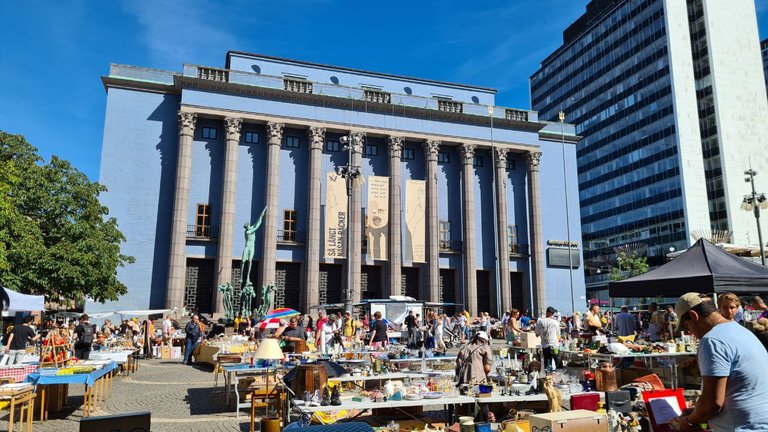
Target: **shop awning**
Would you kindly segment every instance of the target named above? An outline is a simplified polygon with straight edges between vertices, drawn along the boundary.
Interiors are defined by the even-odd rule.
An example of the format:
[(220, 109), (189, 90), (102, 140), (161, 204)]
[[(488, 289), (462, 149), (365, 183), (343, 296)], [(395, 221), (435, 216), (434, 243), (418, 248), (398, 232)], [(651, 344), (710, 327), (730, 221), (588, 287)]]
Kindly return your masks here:
[(29, 295), (19, 293), (7, 288), (0, 287), (0, 297), (2, 300), (2, 310), (3, 316), (9, 316), (14, 314), (17, 312), (25, 312), (40, 311), (44, 310), (44, 296), (40, 295)]
[(749, 294), (768, 292), (768, 268), (731, 254), (717, 247), (704, 239), (700, 240), (673, 260), (646, 273), (625, 280), (609, 283), (609, 296), (614, 297), (653, 297), (657, 296), (676, 297), (688, 292), (712, 293), (729, 292)]

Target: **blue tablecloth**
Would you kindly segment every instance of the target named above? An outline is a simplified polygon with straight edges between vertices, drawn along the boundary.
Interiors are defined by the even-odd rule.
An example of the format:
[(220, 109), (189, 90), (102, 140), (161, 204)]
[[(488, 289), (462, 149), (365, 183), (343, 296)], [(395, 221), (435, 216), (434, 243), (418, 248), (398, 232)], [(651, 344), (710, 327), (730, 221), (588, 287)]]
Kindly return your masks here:
[(87, 374), (59, 375), (40, 375), (40, 373), (35, 373), (29, 374), (25, 380), (25, 382), (30, 382), (36, 386), (41, 385), (66, 384), (84, 384), (88, 386), (93, 386), (94, 382), (118, 367), (115, 362), (112, 362), (99, 369)]

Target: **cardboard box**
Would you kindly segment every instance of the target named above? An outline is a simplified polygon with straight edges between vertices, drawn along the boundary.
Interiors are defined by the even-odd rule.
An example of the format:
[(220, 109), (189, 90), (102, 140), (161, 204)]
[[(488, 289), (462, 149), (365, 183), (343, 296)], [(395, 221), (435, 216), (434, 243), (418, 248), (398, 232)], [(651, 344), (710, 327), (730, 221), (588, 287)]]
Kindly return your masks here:
[(530, 425), (532, 431), (543, 431), (548, 430), (554, 432), (608, 432), (608, 424), (607, 415), (587, 410), (575, 410), (573, 411), (566, 411), (533, 415), (528, 418)]
[(160, 346), (160, 355), (161, 359), (171, 359), (172, 354), (172, 350), (171, 347), (166, 346), (162, 346), (161, 348)]
[(522, 332), (520, 336), (521, 347), (526, 348), (535, 348), (541, 345), (541, 339), (532, 332)]
[(171, 359), (180, 359), (182, 356), (182, 352), (181, 347), (171, 347)]

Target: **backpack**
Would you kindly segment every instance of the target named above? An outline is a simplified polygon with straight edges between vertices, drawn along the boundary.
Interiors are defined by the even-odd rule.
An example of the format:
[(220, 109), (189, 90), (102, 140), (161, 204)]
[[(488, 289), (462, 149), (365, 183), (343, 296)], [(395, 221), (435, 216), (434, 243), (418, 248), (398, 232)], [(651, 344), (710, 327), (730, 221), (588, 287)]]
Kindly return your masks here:
[(94, 333), (93, 328), (89, 323), (88, 325), (84, 325), (82, 331), (79, 342), (84, 345), (89, 345), (93, 343), (93, 339)]

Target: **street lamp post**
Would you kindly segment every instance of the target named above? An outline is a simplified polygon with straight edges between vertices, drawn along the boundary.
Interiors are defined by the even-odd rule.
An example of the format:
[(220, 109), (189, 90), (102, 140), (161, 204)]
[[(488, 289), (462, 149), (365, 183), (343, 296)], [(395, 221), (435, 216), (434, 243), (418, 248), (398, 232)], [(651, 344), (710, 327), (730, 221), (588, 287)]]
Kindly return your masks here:
[(571, 247), (570, 215), (569, 211), (568, 188), (565, 147), (564, 128), (565, 112), (559, 112), (559, 117), (561, 129), (561, 141), (563, 165), (564, 184), (565, 192), (565, 199), (564, 201), (565, 207), (567, 238), (567, 243), (569, 259), (569, 278), (570, 290), (572, 309), (572, 313), (576, 311), (575, 306), (573, 279), (572, 254)]
[(353, 165), (352, 159), (353, 145), (356, 145), (350, 142), (350, 138), (347, 135), (339, 137), (339, 141), (348, 153), (348, 160), (347, 165), (336, 167), (336, 174), (340, 176), (346, 180), (347, 201), (348, 211), (347, 209), (346, 244), (347, 274), (347, 284), (345, 292), (344, 305), (346, 311), (352, 313), (353, 305), (353, 269), (351, 263), (351, 259), (355, 240), (352, 227), (350, 225), (350, 215), (352, 211), (352, 194), (355, 181), (360, 177), (361, 173), (360, 167)]
[(752, 210), (756, 219), (761, 263), (764, 267), (766, 264), (764, 246), (759, 218), (760, 218), (760, 209), (768, 208), (768, 203), (765, 193), (756, 193), (754, 182), (754, 177), (758, 173), (750, 168), (749, 170), (745, 171), (745, 182), (751, 183), (751, 195), (745, 195), (741, 207), (742, 210)]

